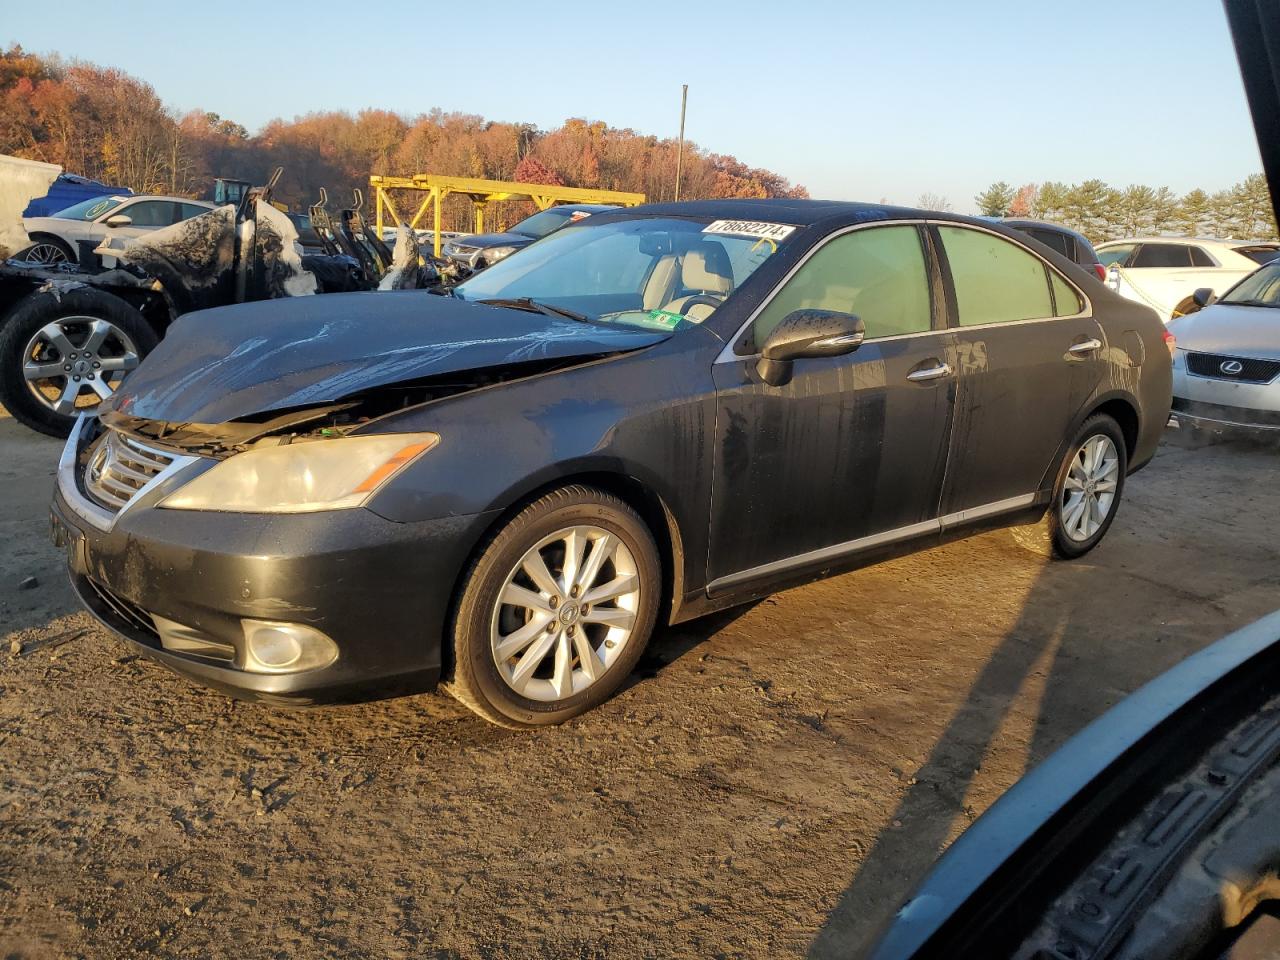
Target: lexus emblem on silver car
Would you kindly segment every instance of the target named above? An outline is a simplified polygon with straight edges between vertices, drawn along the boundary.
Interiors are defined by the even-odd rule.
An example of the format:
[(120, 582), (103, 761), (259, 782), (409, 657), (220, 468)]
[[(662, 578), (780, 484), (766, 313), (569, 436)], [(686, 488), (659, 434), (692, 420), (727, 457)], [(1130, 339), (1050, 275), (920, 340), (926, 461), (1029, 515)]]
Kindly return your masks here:
[(1237, 360), (1225, 360), (1220, 365), (1220, 369), (1222, 373), (1229, 375), (1239, 375), (1243, 370), (1243, 364)]

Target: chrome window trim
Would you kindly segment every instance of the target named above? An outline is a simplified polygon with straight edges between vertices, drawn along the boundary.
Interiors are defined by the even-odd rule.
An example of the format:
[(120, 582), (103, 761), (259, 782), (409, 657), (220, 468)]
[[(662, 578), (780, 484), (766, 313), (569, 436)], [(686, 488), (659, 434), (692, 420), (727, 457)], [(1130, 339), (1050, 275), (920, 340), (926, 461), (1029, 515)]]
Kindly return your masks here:
[[(57, 487), (69, 509), (78, 517), (102, 532), (109, 532), (120, 518), (148, 493), (172, 476), (203, 458), (195, 456), (176, 454), (171, 463), (140, 488), (115, 514), (100, 506), (81, 493), (77, 485), (75, 472), (80, 448), (80, 438), (86, 421), (93, 414), (83, 413), (77, 419), (60, 456), (57, 472)], [(144, 449), (169, 457), (171, 453), (134, 440), (133, 442)]]
[(980, 519), (1018, 510), (1034, 504), (1037, 494), (1029, 493), (951, 513), (933, 520), (912, 524), (821, 548), (753, 567), (712, 580), (706, 587), (708, 595), (759, 579), (828, 561), (836, 561), (876, 547), (888, 545), (932, 533), (941, 533)]
[[(715, 359), (714, 364), (755, 360), (761, 354), (739, 355), (734, 352), (734, 344), (813, 255), (834, 240), (859, 230), (908, 225), (945, 226), (991, 234), (1022, 249), (1043, 264), (1078, 294), (1085, 307), (1075, 314), (972, 325), (962, 325), (883, 337), (867, 338), (866, 343), (879, 343), (968, 330), (980, 330), (1006, 327), (1017, 324), (1038, 323), (1054, 320), (1089, 319), (1093, 317), (1092, 301), (1083, 289), (1064, 275), (1052, 264), (1019, 240), (982, 226), (958, 221), (923, 218), (884, 220), (847, 226), (829, 234), (807, 251), (776, 285), (770, 293), (751, 313), (726, 343)], [(946, 255), (944, 247), (940, 254)]]

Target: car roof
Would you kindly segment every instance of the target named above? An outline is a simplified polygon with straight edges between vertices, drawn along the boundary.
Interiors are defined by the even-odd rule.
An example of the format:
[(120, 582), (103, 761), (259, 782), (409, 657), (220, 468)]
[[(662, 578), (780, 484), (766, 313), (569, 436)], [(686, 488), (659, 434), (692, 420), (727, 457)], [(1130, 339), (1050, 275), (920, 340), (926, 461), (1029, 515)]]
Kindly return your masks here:
[(211, 202), (184, 197), (165, 195), (133, 194), (126, 196), (113, 196), (112, 199), (119, 199), (123, 201), (154, 200), (186, 203), (213, 208), (217, 205)]
[(992, 218), (982, 217), (978, 219), (988, 220), (995, 223), (1000, 223), (1015, 229), (1030, 228), (1051, 230), (1070, 235), (1078, 238), (1083, 236), (1080, 232), (1064, 225), (1048, 221), (1030, 218), (1016, 217)]
[(669, 216), (705, 219), (727, 219), (782, 223), (797, 226), (823, 225), (834, 226), (849, 223), (910, 219), (944, 220), (979, 226), (990, 225), (981, 219), (951, 213), (861, 202), (779, 198), (763, 199), (717, 199), (648, 204), (614, 212), (610, 217), (633, 216)]
[(576, 204), (557, 204), (546, 209), (574, 212), (576, 211), (589, 212), (599, 212), (616, 210), (621, 209), (618, 205), (604, 204), (595, 204), (580, 203)]
[(1276, 241), (1226, 240), (1215, 238), (1187, 237), (1177, 236), (1146, 236), (1108, 241), (1098, 246), (1112, 246), (1120, 244), (1157, 243), (1204, 246), (1222, 249), (1233, 250), (1239, 247), (1252, 246), (1267, 246), (1280, 247)]

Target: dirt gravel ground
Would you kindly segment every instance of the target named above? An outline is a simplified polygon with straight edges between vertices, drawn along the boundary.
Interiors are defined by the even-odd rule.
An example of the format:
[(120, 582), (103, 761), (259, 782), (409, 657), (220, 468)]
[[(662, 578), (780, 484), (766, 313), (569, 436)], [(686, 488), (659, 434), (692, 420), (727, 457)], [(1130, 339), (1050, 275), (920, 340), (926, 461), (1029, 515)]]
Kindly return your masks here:
[(1234, 444), (1165, 443), (1153, 465), (1135, 477), (1107, 542), (1082, 562), (1046, 564), (998, 532), (773, 597), (750, 608), (661, 632), (633, 685), (591, 715), (558, 729), (516, 734), (488, 726), (442, 695), (299, 712), (237, 702), (193, 686), (137, 655), (78, 612), (47, 536), (46, 506), (58, 444), (0, 419), (3, 561), (0, 571), (0, 957), (69, 957), (856, 957), (941, 850), (1026, 769), (1107, 707), (1184, 656), (1280, 604), (1278, 453)]

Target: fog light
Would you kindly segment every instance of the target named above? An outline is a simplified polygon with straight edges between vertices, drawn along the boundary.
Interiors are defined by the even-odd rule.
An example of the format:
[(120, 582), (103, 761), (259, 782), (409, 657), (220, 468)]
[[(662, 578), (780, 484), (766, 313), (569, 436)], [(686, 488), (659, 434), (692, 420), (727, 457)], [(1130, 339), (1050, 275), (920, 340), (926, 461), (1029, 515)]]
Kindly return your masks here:
[(254, 672), (269, 673), (292, 673), (324, 667), (335, 661), (339, 653), (336, 644), (323, 633), (311, 627), (299, 624), (243, 619), (242, 626), (246, 640), (244, 669)]

